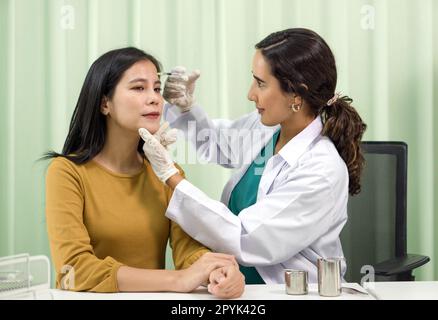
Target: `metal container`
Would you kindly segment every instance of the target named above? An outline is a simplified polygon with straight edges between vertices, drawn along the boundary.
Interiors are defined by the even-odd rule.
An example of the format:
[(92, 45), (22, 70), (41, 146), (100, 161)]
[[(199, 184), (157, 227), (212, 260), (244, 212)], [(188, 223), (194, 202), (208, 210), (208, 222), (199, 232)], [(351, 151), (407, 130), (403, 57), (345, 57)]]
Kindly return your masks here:
[(292, 295), (304, 295), (308, 293), (308, 273), (307, 271), (299, 270), (285, 269), (285, 275), (286, 293)]
[(333, 297), (341, 295), (342, 290), (341, 285), (341, 262), (345, 259), (341, 258), (325, 258), (327, 259), (320, 258), (317, 263), (318, 271), (318, 289), (319, 295), (329, 297)]

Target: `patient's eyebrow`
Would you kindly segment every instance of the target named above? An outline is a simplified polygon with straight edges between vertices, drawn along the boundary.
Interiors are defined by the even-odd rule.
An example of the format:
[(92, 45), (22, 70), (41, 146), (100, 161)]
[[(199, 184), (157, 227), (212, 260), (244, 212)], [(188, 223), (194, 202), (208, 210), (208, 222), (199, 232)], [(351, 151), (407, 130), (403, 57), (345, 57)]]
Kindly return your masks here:
[[(145, 78), (136, 78), (130, 81), (129, 82), (129, 83), (142, 82), (149, 82), (149, 80)], [(161, 86), (161, 81), (159, 80), (157, 80), (153, 83), (156, 84), (160, 84)]]

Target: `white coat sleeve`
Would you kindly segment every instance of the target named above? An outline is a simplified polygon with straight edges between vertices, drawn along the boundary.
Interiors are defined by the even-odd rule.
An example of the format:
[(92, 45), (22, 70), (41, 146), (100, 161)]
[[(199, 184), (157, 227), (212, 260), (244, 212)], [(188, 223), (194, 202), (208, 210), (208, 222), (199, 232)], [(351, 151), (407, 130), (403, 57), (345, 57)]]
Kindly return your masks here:
[(166, 216), (177, 223), (191, 236), (214, 251), (226, 253), (235, 255), (237, 260), (244, 265), (261, 266), (274, 265), (289, 259), (310, 245), (329, 230), (334, 218), (335, 198), (327, 178), (320, 174), (313, 164), (302, 168), (295, 173), (289, 173), (288, 178), (262, 199), (253, 205), (243, 210), (236, 216), (222, 203), (211, 199), (200, 190), (185, 180), (179, 183), (174, 192), (167, 211)]
[(239, 161), (243, 148), (243, 139), (249, 137), (252, 129), (259, 124), (258, 114), (254, 112), (246, 115), (237, 120), (216, 119), (211, 120), (207, 114), (201, 107), (194, 105), (189, 112), (181, 113), (178, 107), (166, 103), (164, 107), (163, 116), (166, 122), (167, 120), (171, 127), (181, 130), (184, 134), (186, 139), (196, 148), (198, 156), (210, 163), (214, 163), (229, 168), (235, 168), (241, 165)]

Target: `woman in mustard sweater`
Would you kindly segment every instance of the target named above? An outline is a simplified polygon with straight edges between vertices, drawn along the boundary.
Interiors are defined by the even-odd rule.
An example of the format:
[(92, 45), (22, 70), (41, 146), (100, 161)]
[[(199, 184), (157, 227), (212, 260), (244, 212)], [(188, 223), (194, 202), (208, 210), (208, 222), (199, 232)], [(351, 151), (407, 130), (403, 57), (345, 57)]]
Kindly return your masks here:
[[(46, 217), (52, 257), (57, 272), (56, 287), (77, 291), (111, 292), (128, 291), (166, 291), (189, 292), (209, 282), (208, 291), (221, 298), (233, 298), (241, 296), (244, 289), (244, 277), (240, 272), (233, 256), (212, 252), (191, 238), (176, 224), (164, 216), (172, 191), (157, 178), (143, 152), (143, 141), (138, 134), (138, 128), (146, 128), (157, 136), (165, 146), (175, 141), (174, 131), (167, 132), (165, 125), (159, 130), (163, 103), (159, 73), (161, 69), (160, 64), (154, 57), (136, 48), (125, 48), (107, 52), (94, 62), (87, 75), (76, 106), (62, 153), (48, 152), (46, 158), (54, 158), (48, 168), (46, 179)], [(176, 270), (165, 270), (165, 253), (168, 239), (171, 245)]]

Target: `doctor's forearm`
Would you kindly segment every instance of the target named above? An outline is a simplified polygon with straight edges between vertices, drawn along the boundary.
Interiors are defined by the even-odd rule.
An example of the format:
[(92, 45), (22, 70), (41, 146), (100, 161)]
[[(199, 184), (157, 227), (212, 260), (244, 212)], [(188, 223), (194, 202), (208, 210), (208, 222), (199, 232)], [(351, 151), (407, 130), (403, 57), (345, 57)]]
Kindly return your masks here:
[(177, 173), (169, 178), (166, 182), (167, 186), (168, 185), (173, 191), (179, 183), (184, 179), (179, 173)]

